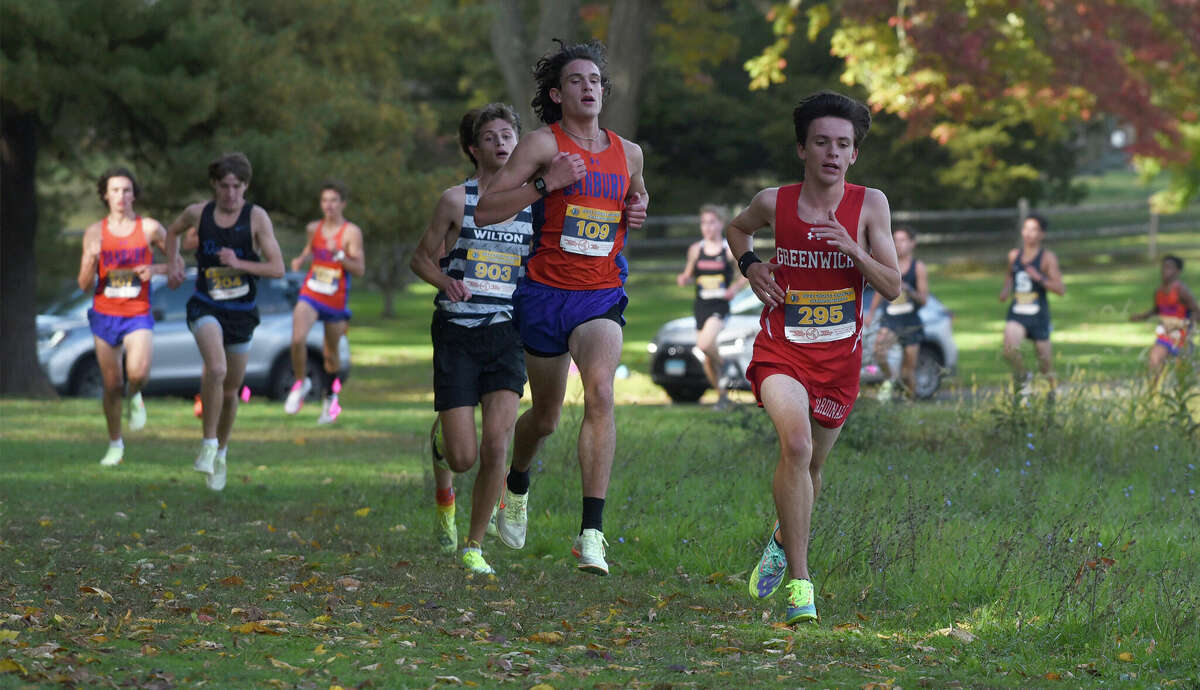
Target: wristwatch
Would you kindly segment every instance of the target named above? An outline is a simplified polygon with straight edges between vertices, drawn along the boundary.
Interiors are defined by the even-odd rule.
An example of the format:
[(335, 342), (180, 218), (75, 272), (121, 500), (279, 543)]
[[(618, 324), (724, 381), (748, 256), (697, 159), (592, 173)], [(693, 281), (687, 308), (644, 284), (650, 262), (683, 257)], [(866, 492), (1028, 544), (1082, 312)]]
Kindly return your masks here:
[(533, 180), (533, 185), (538, 192), (542, 197), (546, 197), (550, 193), (547, 187), (543, 177), (539, 176)]

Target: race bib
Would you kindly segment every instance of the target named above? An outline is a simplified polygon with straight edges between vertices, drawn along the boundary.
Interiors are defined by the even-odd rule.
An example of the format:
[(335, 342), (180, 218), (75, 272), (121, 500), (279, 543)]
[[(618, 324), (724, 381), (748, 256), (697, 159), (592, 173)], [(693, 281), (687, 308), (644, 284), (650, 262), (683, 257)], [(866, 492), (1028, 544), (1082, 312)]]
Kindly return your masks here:
[(720, 299), (724, 300), (726, 288), (725, 279), (723, 275), (710, 274), (706, 275), (697, 276), (696, 280), (698, 287), (698, 297), (703, 300)]
[(228, 266), (208, 267), (204, 273), (209, 295), (213, 300), (228, 300), (243, 297), (249, 294), (250, 285), (245, 273)]
[(326, 266), (314, 266), (306, 283), (306, 287), (310, 290), (316, 293), (326, 295), (333, 295), (337, 293), (342, 273), (341, 268), (330, 267)]
[(1012, 308), (1013, 314), (1024, 315), (1037, 315), (1040, 311), (1040, 306), (1037, 293), (1033, 292), (1017, 292), (1014, 296), (1014, 303)]
[(559, 245), (565, 252), (589, 256), (608, 256), (613, 251), (621, 217), (621, 211), (613, 210), (603, 210), (568, 204), (564, 218), (564, 223)]
[(886, 314), (894, 316), (909, 314), (914, 311), (914, 303), (908, 299), (907, 292), (902, 289), (898, 297), (890, 302), (886, 308)]
[(142, 283), (135, 271), (127, 269), (109, 270), (106, 275), (106, 283), (103, 293), (105, 297), (116, 299), (129, 299), (138, 297), (142, 288)]
[(810, 291), (788, 290), (785, 299), (785, 337), (792, 342), (807, 344), (835, 341), (854, 336), (857, 330), (855, 293), (852, 287), (838, 290)]
[(473, 295), (482, 295), (510, 299), (515, 289), (521, 258), (516, 254), (473, 248), (468, 248), (463, 282)]

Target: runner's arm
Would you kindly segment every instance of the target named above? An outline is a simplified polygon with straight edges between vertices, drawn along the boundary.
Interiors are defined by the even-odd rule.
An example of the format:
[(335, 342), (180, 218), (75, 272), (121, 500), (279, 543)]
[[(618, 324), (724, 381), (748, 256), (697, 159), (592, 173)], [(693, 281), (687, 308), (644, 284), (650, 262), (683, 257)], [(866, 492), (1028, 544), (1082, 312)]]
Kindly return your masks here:
[(410, 267), (417, 276), (444, 293), (453, 301), (464, 301), (470, 298), (471, 294), (462, 281), (451, 278), (441, 270), (438, 261), (444, 255), (447, 238), (452, 232), (456, 234), (461, 228), (465, 198), (465, 189), (460, 185), (446, 190), (438, 200), (429, 224), (421, 237), (410, 261)]
[[(734, 256), (740, 261), (742, 256), (753, 250), (753, 235), (760, 229), (771, 225), (774, 219), (778, 188), (769, 188), (760, 191), (751, 202), (749, 206), (738, 214), (727, 226), (727, 241)], [(783, 303), (784, 295), (782, 289), (774, 279), (773, 274), (779, 268), (778, 264), (760, 260), (748, 266), (745, 275), (757, 297), (771, 309)]]
[(917, 277), (916, 292), (911, 296), (918, 307), (925, 305), (929, 297), (928, 274), (926, 265), (922, 262), (914, 259), (916, 267), (916, 279)]
[(254, 240), (260, 251), (262, 257), (262, 261), (252, 261), (241, 259), (229, 248), (221, 248), (220, 259), (222, 263), (236, 269), (259, 277), (280, 278), (284, 275), (284, 266), (281, 252), (273, 231), (273, 225), (266, 211), (258, 206), (253, 206), (251, 213), (251, 228)]
[(1189, 318), (1192, 323), (1196, 323), (1200, 316), (1200, 307), (1194, 295), (1186, 285), (1180, 283), (1179, 292), (1180, 299), (1188, 310), (1189, 314)]
[(77, 280), (80, 290), (87, 292), (93, 288), (97, 276), (101, 238), (101, 227), (99, 223), (95, 223), (85, 230), (82, 242), (82, 251), (80, 268)]
[(304, 261), (311, 256), (311, 246), (313, 237), (319, 224), (315, 221), (309, 223), (306, 229), (306, 239), (301, 253), (294, 258), (291, 263), (291, 271), (299, 271), (303, 265)]
[[(162, 224), (153, 218), (143, 218), (143, 227), (149, 227), (152, 229), (145, 233), (148, 244), (156, 248), (166, 256), (166, 248), (165, 244), (166, 230)], [(147, 280), (151, 274), (162, 274), (164, 275), (168, 273), (169, 264), (165, 261), (162, 263), (153, 263), (149, 265), (149, 274), (142, 277)]]
[(348, 272), (358, 277), (362, 277), (365, 272), (365, 253), (361, 228), (352, 223), (347, 226), (343, 244), (344, 257), (341, 263)]
[(694, 278), (694, 268), (699, 255), (699, 251), (701, 243), (697, 242), (689, 246), (686, 256), (684, 272), (679, 273), (676, 278), (677, 285), (682, 287)]
[(1065, 287), (1059, 267), (1056, 255), (1052, 252), (1046, 251), (1038, 269), (1039, 275), (1031, 275), (1032, 278), (1042, 283), (1045, 288), (1060, 296), (1065, 295)]
[(998, 296), (998, 301), (1003, 302), (1007, 301), (1011, 293), (1013, 286), (1012, 268), (1017, 256), (1017, 254), (1020, 250), (1015, 249), (1009, 251), (1008, 260), (1008, 270), (1006, 274), (1004, 286)]
[(531, 182), (538, 177), (542, 177), (548, 193), (568, 186), (586, 175), (586, 167), (580, 155), (559, 152), (553, 133), (544, 128), (535, 131), (521, 139), (508, 160), (480, 196), (474, 215), (475, 223), (481, 227), (497, 223), (513, 216), (521, 210), (543, 198)]
[(831, 210), (825, 224), (814, 226), (812, 232), (815, 238), (824, 239), (827, 243), (852, 259), (855, 266), (871, 286), (886, 299), (893, 300), (900, 295), (902, 285), (894, 243), (891, 233), (890, 211), (886, 197), (880, 190), (868, 188), (866, 192), (860, 217), (866, 229), (865, 238), (861, 232), (856, 242)]
[(643, 177), (643, 153), (641, 147), (634, 143), (623, 139), (626, 155), (627, 169), (630, 173), (630, 182), (624, 202), (625, 206), (624, 212), (627, 229), (637, 229), (643, 226), (646, 219), (649, 197)]
[(184, 281), (184, 264), (179, 252), (179, 235), (190, 231), (193, 226), (198, 227), (199, 215), (203, 204), (192, 204), (185, 208), (173, 223), (166, 228), (164, 244), (168, 267), (168, 286), (173, 289), (178, 287)]

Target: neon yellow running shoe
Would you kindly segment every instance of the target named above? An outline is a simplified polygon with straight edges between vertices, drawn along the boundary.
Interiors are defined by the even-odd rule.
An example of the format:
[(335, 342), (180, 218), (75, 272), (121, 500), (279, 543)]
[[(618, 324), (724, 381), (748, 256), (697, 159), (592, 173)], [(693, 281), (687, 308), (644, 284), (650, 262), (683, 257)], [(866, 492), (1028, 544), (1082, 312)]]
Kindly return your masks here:
[(759, 599), (764, 599), (773, 595), (782, 584), (787, 572), (787, 559), (783, 549), (775, 542), (774, 535), (778, 528), (778, 522), (776, 522), (758, 563), (752, 571), (749, 580), (749, 593), (752, 598)]
[(453, 554), (457, 545), (457, 531), (455, 521), (455, 504), (447, 506), (437, 505), (436, 510), (435, 533), (439, 548), (443, 553)]
[(471, 575), (494, 575), (495, 571), (486, 561), (482, 555), (481, 549), (477, 546), (470, 546), (462, 549), (461, 561)]
[(800, 622), (814, 622), (818, 619), (815, 606), (813, 585), (809, 580), (801, 579), (792, 579), (787, 583), (788, 599), (785, 623), (790, 625)]

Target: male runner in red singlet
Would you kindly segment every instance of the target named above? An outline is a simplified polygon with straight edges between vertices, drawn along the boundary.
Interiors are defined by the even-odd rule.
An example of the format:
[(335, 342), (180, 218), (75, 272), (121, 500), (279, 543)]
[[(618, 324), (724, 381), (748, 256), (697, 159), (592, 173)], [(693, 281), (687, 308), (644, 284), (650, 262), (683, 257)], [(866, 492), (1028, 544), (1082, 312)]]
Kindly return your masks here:
[[(790, 624), (817, 618), (807, 559), (812, 507), (821, 489), (821, 469), (858, 394), (861, 360), (862, 291), (867, 282), (888, 301), (900, 294), (900, 274), (891, 234), (889, 205), (882, 191), (847, 183), (845, 177), (871, 124), (870, 112), (864, 105), (837, 93), (821, 92), (803, 99), (793, 113), (798, 155), (805, 165), (804, 183), (760, 190), (749, 206), (728, 225), (729, 244), (757, 296), (765, 305), (747, 377), (758, 400), (771, 418), (780, 441), (780, 454), (772, 485), (778, 520), (748, 584), (752, 598), (767, 598), (779, 588), (790, 568), (786, 622)], [(754, 232), (769, 225), (775, 231), (775, 256), (765, 263), (752, 252)]]
[(168, 285), (176, 288), (185, 278), (182, 262), (177, 263), (180, 237), (195, 225), (197, 229), (197, 272), (195, 292), (187, 304), (187, 321), (203, 361), (201, 389), (202, 404), (202, 445), (192, 467), (204, 475), (207, 487), (217, 492), (224, 489), (227, 477), (227, 445), (233, 427), (253, 333), (260, 320), (255, 300), (258, 277), (278, 278), (284, 275), (283, 259), (267, 211), (244, 198), (252, 176), (251, 162), (242, 153), (228, 153), (214, 160), (207, 169), (215, 199), (189, 205), (167, 229)]
[(700, 210), (700, 225), (702, 239), (689, 246), (684, 270), (677, 276), (677, 284), (681, 286), (694, 279), (696, 285), (696, 296), (693, 309), (697, 332), (696, 347), (704, 356), (703, 368), (710, 384), (719, 393), (715, 408), (719, 410), (728, 407), (727, 383), (722, 376), (722, 362), (717, 341), (725, 321), (730, 312), (730, 301), (745, 281), (744, 276), (733, 282), (733, 270), (736, 260), (723, 236), (727, 215), (721, 207), (707, 203)]
[[(132, 208), (140, 190), (132, 173), (124, 168), (112, 168), (100, 176), (97, 192), (108, 210), (108, 216), (85, 229), (78, 283), (82, 291), (94, 291), (93, 307), (87, 312), (94, 337), (95, 354), (103, 380), (103, 405), (110, 441), (109, 448), (99, 464), (113, 467), (123, 461), (124, 446), (121, 431), (122, 396), (129, 394), (130, 431), (138, 431), (146, 425), (147, 415), (140, 391), (147, 379), (151, 363), (154, 321), (150, 307), (151, 275), (167, 273), (167, 264), (153, 264), (151, 244), (165, 253), (165, 228), (155, 219), (138, 216)], [(124, 351), (125, 368), (122, 372), (122, 347)]]
[(1200, 312), (1196, 299), (1191, 291), (1180, 279), (1184, 264), (1180, 256), (1168, 255), (1163, 258), (1161, 266), (1161, 286), (1155, 290), (1153, 307), (1148, 311), (1131, 315), (1130, 321), (1142, 321), (1157, 315), (1159, 322), (1156, 331), (1156, 340), (1150, 351), (1148, 364), (1151, 373), (1157, 376), (1168, 356), (1178, 356), (1186, 353), (1190, 345), (1191, 329)]
[(322, 185), (320, 198), (323, 220), (310, 222), (307, 227), (308, 240), (302, 252), (291, 263), (291, 270), (298, 272), (306, 259), (311, 257), (312, 265), (303, 282), (293, 313), (291, 356), (295, 381), (285, 401), (285, 413), (292, 414), (298, 412), (312, 387), (312, 382), (307, 376), (307, 353), (306, 340), (313, 325), (318, 319), (324, 323), (324, 370), (321, 413), (317, 424), (333, 423), (341, 411), (338, 395), (342, 386), (337, 376), (340, 365), (338, 346), (341, 338), (347, 331), (351, 314), (348, 308), (348, 296), (351, 282), (350, 274), (361, 277), (365, 270), (365, 258), (361, 228), (344, 219), (343, 213), (347, 200), (347, 188), (340, 182), (331, 180)]
[(525, 276), (514, 294), (516, 318), (525, 350), (532, 405), (516, 422), (512, 462), (496, 523), (503, 543), (521, 549), (526, 539), (529, 468), (537, 451), (559, 422), (571, 359), (578, 365), (584, 387), (585, 407), (577, 444), (583, 492), (582, 526), (573, 548), (581, 571), (607, 575), (602, 517), (616, 442), (613, 383), (622, 348), (623, 310), (628, 300), (622, 288), (627, 267), (622, 254), (627, 228), (639, 228), (645, 220), (648, 197), (642, 176), (643, 158), (640, 147), (599, 126), (598, 119), (609, 84), (604, 45), (595, 42), (566, 46), (541, 58), (534, 69), (538, 89), (532, 106), (546, 125), (525, 136), (484, 193), (474, 214), (480, 227), (499, 222), (534, 203), (534, 241)]

